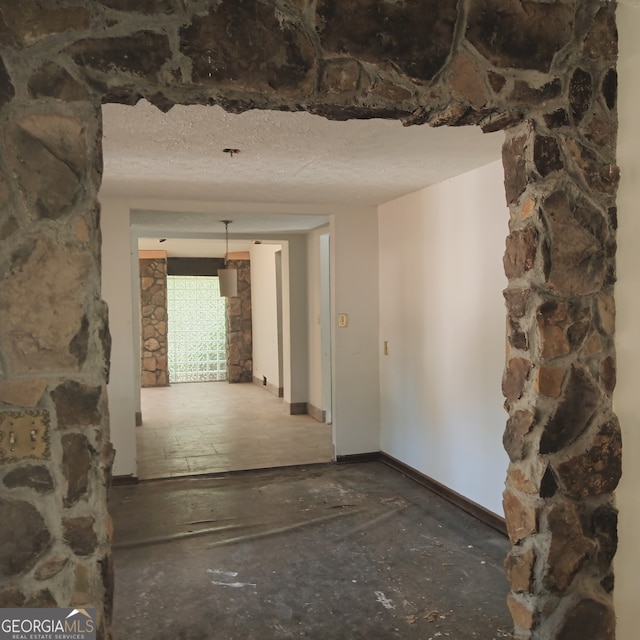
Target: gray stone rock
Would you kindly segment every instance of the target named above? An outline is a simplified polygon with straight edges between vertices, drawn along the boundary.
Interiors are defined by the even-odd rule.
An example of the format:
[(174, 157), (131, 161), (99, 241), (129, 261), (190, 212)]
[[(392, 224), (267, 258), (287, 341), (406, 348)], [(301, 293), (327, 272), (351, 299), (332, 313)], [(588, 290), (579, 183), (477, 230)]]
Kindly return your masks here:
[[(78, 360), (70, 351), (69, 346), (80, 327), (83, 313), (78, 293), (83, 289), (92, 259), (90, 255), (64, 245), (57, 245), (44, 235), (33, 244), (27, 244), (15, 254), (13, 270), (0, 281), (0, 333), (5, 335), (6, 355), (14, 372), (23, 373), (34, 371), (43, 373), (53, 372), (78, 371)], [(52, 313), (48, 304), (29, 304), (34, 300), (56, 300), (56, 314)], [(30, 292), (29, 297), (25, 296), (25, 290)]]
[(43, 589), (28, 598), (25, 603), (24, 606), (28, 608), (51, 608), (59, 606), (58, 603), (51, 592), (47, 589)]
[(73, 505), (81, 498), (86, 495), (89, 484), (89, 473), (92, 463), (92, 457), (89, 443), (86, 437), (81, 434), (74, 433), (72, 434), (65, 434), (62, 438), (63, 454), (62, 467), (64, 476), (67, 482), (67, 489), (66, 496), (64, 500), (65, 507), (69, 507)]
[(533, 582), (533, 571), (536, 558), (536, 554), (533, 548), (524, 549), (519, 546), (515, 546), (505, 560), (505, 571), (512, 591), (522, 593), (530, 592)]
[[(0, 223), (0, 241), (3, 241), (9, 238), (18, 231), (19, 227), (17, 220), (14, 215), (8, 215), (4, 216), (0, 213), (0, 218), (4, 218)], [(0, 193), (0, 201), (2, 198), (2, 194)], [(0, 192), (2, 187), (2, 184), (0, 184)]]
[(561, 502), (551, 506), (547, 518), (547, 525), (550, 536), (550, 541), (547, 562), (549, 568), (544, 581), (547, 588), (553, 592), (564, 593), (570, 586), (583, 563), (595, 548), (594, 542), (586, 537), (582, 528), (578, 514), (574, 506), (567, 502)]
[(37, 580), (48, 580), (59, 573), (68, 563), (68, 558), (54, 558), (40, 564), (34, 575)]
[(509, 315), (515, 319), (523, 318), (527, 310), (529, 301), (531, 297), (531, 291), (528, 289), (506, 289), (503, 293)]
[(543, 209), (549, 230), (550, 242), (550, 249), (545, 267), (548, 284), (559, 292), (583, 294), (594, 293), (602, 288), (605, 276), (604, 249), (601, 240), (593, 235), (574, 215), (571, 205), (564, 192), (555, 192), (543, 201)]
[(556, 637), (560, 640), (585, 640), (589, 638), (600, 640), (615, 640), (615, 617), (612, 607), (600, 601), (590, 597), (585, 597), (567, 613)]
[(527, 227), (526, 229), (513, 231), (506, 239), (506, 248), (503, 262), (505, 273), (508, 278), (519, 278), (534, 267), (537, 250), (537, 235), (536, 230), (532, 227)]
[(593, 93), (592, 78), (590, 73), (582, 69), (578, 68), (574, 72), (569, 85), (569, 101), (571, 108), (573, 117), (576, 122), (580, 122), (590, 106)]
[(14, 469), (5, 475), (3, 482), (5, 486), (11, 489), (20, 487), (24, 487), (33, 489), (37, 492), (43, 494), (51, 492), (55, 487), (54, 481), (49, 471), (45, 466), (39, 465), (26, 465)]
[(40, 512), (29, 502), (0, 498), (0, 521), (2, 525), (0, 529), (0, 576), (14, 576), (23, 574), (30, 570), (42, 555), (51, 545), (52, 537)]
[(555, 129), (568, 126), (570, 125), (569, 115), (566, 109), (562, 108), (553, 111), (544, 115), (544, 119), (546, 124), (549, 129)]
[(88, 355), (89, 323), (86, 313), (82, 318), (80, 327), (78, 331), (71, 340), (69, 344), (69, 351), (77, 358), (79, 367), (83, 365), (86, 360)]
[(94, 518), (88, 517), (82, 517), (66, 518), (62, 520), (64, 540), (77, 556), (87, 556), (94, 552), (98, 544), (97, 536), (94, 527)]
[(503, 165), (505, 168), (505, 188), (507, 204), (512, 204), (516, 202), (526, 187), (528, 180), (526, 169), (525, 150), (527, 140), (526, 136), (519, 136), (509, 139), (503, 146), (502, 153)]
[(512, 543), (515, 544), (538, 531), (538, 511), (534, 503), (529, 499), (522, 499), (513, 492), (506, 490), (503, 495), (503, 507), (505, 515), (509, 537)]
[(616, 69), (610, 69), (605, 75), (601, 85), (601, 91), (609, 110), (613, 110), (617, 101), (617, 89), (618, 81)]
[(508, 402), (513, 402), (522, 396), (525, 383), (532, 368), (532, 363), (528, 360), (524, 358), (513, 358), (508, 361), (503, 377), (502, 384), (502, 392)]
[(5, 380), (0, 382), (0, 402), (3, 402), (23, 407), (35, 407), (43, 396), (48, 384), (47, 380), (40, 378), (31, 378), (29, 379)]
[(102, 387), (88, 386), (72, 380), (59, 385), (51, 394), (56, 408), (56, 413), (59, 427), (82, 426), (96, 425), (101, 424), (100, 402), (102, 397)]
[(575, 0), (563, 0), (552, 3), (540, 3), (533, 0), (477, 0), (470, 4), (467, 22), (466, 38), (484, 56), (498, 67), (514, 67), (518, 69), (533, 69), (545, 72), (549, 71), (556, 53), (571, 41), (572, 27), (575, 8)]
[(112, 9), (132, 13), (141, 13), (148, 15), (157, 13), (162, 14), (174, 13), (179, 8), (180, 4), (179, 0), (98, 0), (101, 4)]
[(27, 47), (53, 34), (60, 33), (69, 29), (79, 29), (88, 28), (90, 21), (89, 11), (79, 6), (63, 7), (51, 3), (46, 0), (23, 0), (19, 3), (3, 2), (0, 14), (0, 40), (17, 48)]
[(17, 588), (11, 588), (0, 592), (0, 608), (18, 608), (23, 607), (26, 598), (25, 597), (24, 593)]
[(562, 83), (559, 79), (555, 79), (546, 83), (540, 87), (532, 87), (529, 83), (522, 80), (518, 80), (514, 83), (514, 87), (509, 97), (510, 100), (517, 103), (534, 104), (543, 104), (560, 96), (562, 89)]
[(451, 49), (457, 17), (457, 2), (453, 0), (426, 0), (399, 5), (379, 0), (368, 2), (343, 2), (339, 0), (320, 0), (317, 4), (316, 22), (322, 46), (327, 52), (347, 54), (375, 64), (399, 68), (409, 76), (424, 81), (431, 80), (443, 66)]
[(580, 143), (574, 140), (566, 140), (566, 147), (570, 155), (585, 183), (591, 191), (613, 195), (617, 188), (619, 180), (619, 168), (615, 164), (604, 162), (601, 158), (601, 150), (595, 151)]
[(235, 88), (243, 91), (272, 94), (278, 92), (294, 91), (299, 94), (310, 95), (313, 91), (315, 79), (315, 54), (311, 43), (304, 32), (289, 20), (279, 20), (273, 5), (256, 1), (238, 2), (234, 0), (222, 0), (207, 16), (194, 16), (190, 25), (180, 30), (180, 51), (191, 59), (193, 70), (193, 81), (201, 84)]
[(37, 98), (42, 97), (52, 97), (69, 102), (85, 100), (90, 100), (89, 90), (80, 83), (65, 69), (59, 65), (53, 62), (49, 62), (35, 72), (29, 81), (28, 88), (32, 96)]
[(78, 65), (84, 69), (94, 70), (106, 74), (113, 74), (114, 70), (156, 81), (161, 69), (171, 55), (170, 47), (167, 36), (149, 31), (140, 31), (130, 36), (122, 37), (110, 37), (80, 40), (68, 47), (66, 51)]
[(613, 492), (617, 485), (622, 474), (621, 457), (622, 442), (620, 427), (617, 419), (610, 419), (600, 427), (583, 452), (555, 466), (556, 473), (565, 492), (574, 497), (583, 498), (602, 495)]
[(0, 107), (1, 107), (12, 99), (15, 94), (15, 89), (2, 58), (0, 56)]
[(557, 140), (551, 136), (536, 136), (534, 142), (533, 158), (536, 168), (542, 177), (545, 177), (554, 171), (558, 171), (563, 168), (563, 165)]
[(73, 118), (51, 114), (33, 115), (16, 121), (7, 126), (5, 140), (9, 164), (18, 181), (26, 207), (34, 218), (46, 218), (57, 219), (67, 214), (74, 208), (81, 194), (81, 181), (87, 165), (87, 151), (84, 129), (81, 123)]
[(591, 59), (601, 59), (613, 61), (616, 60), (618, 53), (618, 33), (615, 16), (616, 10), (615, 5), (607, 3), (602, 5), (596, 14), (592, 25), (586, 35), (582, 48), (583, 52)]
[(618, 513), (616, 508), (611, 504), (606, 504), (596, 509), (593, 514), (591, 520), (591, 525), (592, 529), (591, 534), (598, 542), (598, 547), (596, 557), (596, 563), (607, 579), (611, 570), (611, 563), (617, 550), (618, 540), (617, 525), (618, 527)]
[(599, 405), (600, 393), (599, 389), (585, 371), (572, 367), (565, 388), (564, 397), (557, 409), (545, 425), (540, 442), (540, 453), (545, 454), (557, 452), (576, 440), (585, 430), (596, 412)]
[(516, 462), (523, 459), (527, 455), (529, 447), (527, 436), (531, 431), (535, 423), (535, 415), (529, 411), (519, 410), (509, 417), (503, 437), (503, 445), (508, 454), (511, 461)]

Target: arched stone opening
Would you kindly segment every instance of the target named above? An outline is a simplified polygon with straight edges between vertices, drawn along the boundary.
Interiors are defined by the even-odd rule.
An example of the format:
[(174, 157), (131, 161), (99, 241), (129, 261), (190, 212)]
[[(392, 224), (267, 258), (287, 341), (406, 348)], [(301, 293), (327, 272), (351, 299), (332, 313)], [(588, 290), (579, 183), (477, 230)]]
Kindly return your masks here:
[(183, 1), (73, 0), (54, 6), (42, 0), (0, 3), (0, 279), (0, 431), (27, 420), (40, 426), (47, 440), (40, 459), (3, 454), (3, 524), (2, 583), (2, 606), (99, 605), (101, 637), (109, 637), (110, 575), (110, 524), (105, 502), (111, 455), (106, 404), (109, 342), (105, 307), (100, 299), (100, 242), (97, 194), (100, 182), (100, 103), (134, 103), (142, 96), (164, 110), (175, 104), (217, 104), (236, 112), (254, 108), (307, 111), (335, 119), (384, 117), (402, 120), (406, 125), (478, 125), (486, 131), (505, 130), (505, 186), (511, 217), (504, 262), (509, 285), (505, 293), (508, 317), (507, 356), (503, 385), (508, 417), (504, 443), (511, 460), (503, 503), (513, 549), (505, 564), (512, 590), (508, 602), (519, 638), (614, 637), (612, 560), (616, 545), (616, 512), (612, 494), (620, 475), (620, 430), (610, 401), (615, 384), (614, 303), (617, 169), (615, 163), (617, 38), (613, 3), (523, 0), (434, 0), (415, 2), (312, 0)]

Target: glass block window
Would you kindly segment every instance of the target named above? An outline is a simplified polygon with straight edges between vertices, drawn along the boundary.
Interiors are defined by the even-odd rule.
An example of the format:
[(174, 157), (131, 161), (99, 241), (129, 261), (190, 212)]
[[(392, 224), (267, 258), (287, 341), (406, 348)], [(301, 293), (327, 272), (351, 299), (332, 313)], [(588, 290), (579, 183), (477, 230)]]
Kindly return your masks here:
[(219, 281), (217, 277), (199, 276), (167, 276), (168, 349), (169, 383), (226, 380), (226, 344), (225, 299), (219, 296)]

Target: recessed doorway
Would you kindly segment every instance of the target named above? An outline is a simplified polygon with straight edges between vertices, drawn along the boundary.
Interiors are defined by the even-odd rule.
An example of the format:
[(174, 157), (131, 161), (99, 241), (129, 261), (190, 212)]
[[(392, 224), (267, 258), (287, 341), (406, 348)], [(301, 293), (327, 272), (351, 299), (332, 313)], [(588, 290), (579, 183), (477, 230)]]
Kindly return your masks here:
[(145, 424), (135, 430), (138, 453), (138, 478), (143, 480), (264, 468), (292, 466), (333, 461), (332, 426), (318, 422), (308, 415), (290, 415), (281, 399), (250, 383), (229, 384), (224, 382), (177, 383), (171, 386), (142, 389), (142, 410)]

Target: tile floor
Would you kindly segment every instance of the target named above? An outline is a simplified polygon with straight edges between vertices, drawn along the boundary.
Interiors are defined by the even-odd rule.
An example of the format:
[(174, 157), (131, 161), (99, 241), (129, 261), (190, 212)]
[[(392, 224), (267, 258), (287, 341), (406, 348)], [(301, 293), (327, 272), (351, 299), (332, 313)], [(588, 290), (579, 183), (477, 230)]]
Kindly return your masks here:
[(143, 425), (136, 428), (138, 464), (138, 478), (142, 480), (327, 462), (334, 460), (331, 426), (319, 423), (308, 415), (290, 416), (283, 400), (254, 384), (229, 384), (225, 382), (183, 383), (161, 388), (146, 388), (141, 390)]

